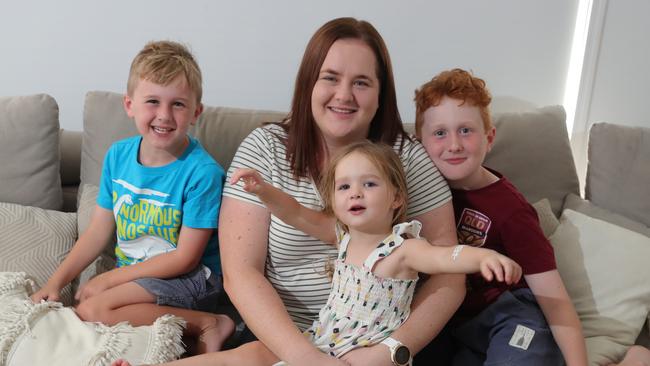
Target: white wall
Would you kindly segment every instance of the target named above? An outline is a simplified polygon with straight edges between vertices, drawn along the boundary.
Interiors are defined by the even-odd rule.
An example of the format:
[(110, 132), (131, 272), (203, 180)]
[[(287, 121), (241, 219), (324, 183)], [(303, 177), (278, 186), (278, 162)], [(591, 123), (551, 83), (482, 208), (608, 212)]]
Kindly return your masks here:
[(641, 0), (620, 0), (607, 2), (607, 9), (601, 42), (588, 119), (589, 124), (597, 122), (607, 122), (635, 126), (643, 126), (650, 127), (650, 116), (646, 108), (650, 100), (650, 22), (648, 18), (650, 14), (650, 2)]
[(400, 110), (405, 121), (413, 121), (413, 90), (442, 69), (453, 67), (469, 68), (486, 80), (495, 96), (515, 97), (538, 106), (562, 103), (577, 1), (466, 0), (448, 1), (415, 0), (407, 2), (384, 0), (333, 0), (322, 2), (280, 0), (220, 1), (198, 0), (124, 0), (102, 1), (79, 0), (39, 1), (23, 0), (4, 3), (0, 18), (0, 36), (2, 40), (2, 58), (0, 70), (0, 96), (48, 93), (59, 102), (61, 127), (81, 131), (84, 94), (90, 90), (107, 90), (123, 92), (131, 59), (148, 40), (169, 39), (190, 44), (204, 73), (204, 104), (282, 110), (288, 110), (298, 64), (307, 41), (315, 30), (327, 20), (341, 16), (353, 16), (371, 21), (385, 38), (394, 63)]
[(650, 116), (646, 108), (650, 100), (650, 42), (648, 38), (650, 34), (650, 23), (647, 18), (650, 13), (650, 2), (643, 0), (596, 0), (594, 9), (598, 12), (592, 16), (596, 22), (596, 28), (592, 27), (590, 37), (597, 37), (590, 41), (594, 51), (585, 62), (592, 63), (589, 72), (582, 76), (588, 79), (582, 84), (589, 86), (580, 91), (582, 106), (585, 111), (576, 122), (572, 136), (574, 155), (580, 178), (584, 177), (587, 166), (587, 157), (588, 131), (593, 123), (606, 122), (632, 126), (650, 127)]

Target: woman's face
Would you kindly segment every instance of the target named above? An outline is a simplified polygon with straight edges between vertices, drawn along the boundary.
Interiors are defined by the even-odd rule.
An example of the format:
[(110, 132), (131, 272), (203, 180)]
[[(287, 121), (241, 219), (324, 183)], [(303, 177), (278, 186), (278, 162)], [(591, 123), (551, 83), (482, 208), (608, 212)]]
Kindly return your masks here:
[(329, 147), (343, 146), (366, 138), (368, 134), (370, 124), (377, 110), (380, 87), (376, 72), (377, 62), (374, 54), (370, 47), (362, 41), (357, 39), (341, 39), (334, 42), (330, 48), (322, 65), (316, 82), (312, 91), (311, 101), (312, 113), (317, 125)]

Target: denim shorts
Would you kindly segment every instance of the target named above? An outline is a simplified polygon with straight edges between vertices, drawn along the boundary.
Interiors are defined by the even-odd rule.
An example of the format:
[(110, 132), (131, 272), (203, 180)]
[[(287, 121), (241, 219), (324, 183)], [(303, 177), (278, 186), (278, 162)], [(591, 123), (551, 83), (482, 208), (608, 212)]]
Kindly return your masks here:
[(133, 281), (156, 297), (156, 304), (188, 309), (208, 311), (216, 304), (217, 300), (223, 289), (221, 276), (216, 276), (213, 272), (206, 280), (206, 273), (202, 264), (187, 274), (168, 279), (148, 278), (141, 278)]

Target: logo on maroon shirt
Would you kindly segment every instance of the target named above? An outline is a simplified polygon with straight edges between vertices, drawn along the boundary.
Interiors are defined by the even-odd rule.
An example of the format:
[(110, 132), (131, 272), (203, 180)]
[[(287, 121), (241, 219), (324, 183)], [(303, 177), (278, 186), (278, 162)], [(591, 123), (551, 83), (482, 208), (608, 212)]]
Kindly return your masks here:
[(480, 212), (471, 209), (465, 208), (460, 216), (457, 226), (457, 233), (459, 244), (468, 245), (476, 247), (480, 247), (484, 245), (487, 238), (487, 234), (491, 224), (491, 220), (485, 215)]

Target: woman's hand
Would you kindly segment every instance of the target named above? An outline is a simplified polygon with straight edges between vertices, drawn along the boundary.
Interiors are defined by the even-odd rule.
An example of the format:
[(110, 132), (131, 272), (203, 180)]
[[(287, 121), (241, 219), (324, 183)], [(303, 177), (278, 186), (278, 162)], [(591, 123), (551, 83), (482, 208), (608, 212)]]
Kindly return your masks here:
[(370, 347), (359, 347), (343, 355), (342, 359), (352, 366), (360, 366), (364, 365), (373, 366), (392, 366), (393, 364), (390, 358), (390, 352), (387, 346), (380, 344), (376, 344)]

